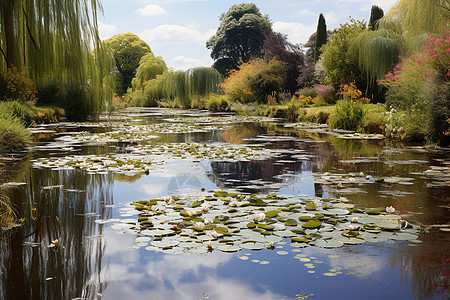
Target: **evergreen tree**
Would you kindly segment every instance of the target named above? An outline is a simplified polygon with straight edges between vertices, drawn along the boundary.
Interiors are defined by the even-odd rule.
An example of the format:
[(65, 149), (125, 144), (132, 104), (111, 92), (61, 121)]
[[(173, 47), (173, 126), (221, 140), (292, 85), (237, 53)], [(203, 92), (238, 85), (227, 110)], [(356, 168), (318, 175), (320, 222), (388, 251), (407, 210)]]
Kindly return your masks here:
[(315, 51), (314, 58), (314, 62), (317, 62), (321, 54), (321, 48), (325, 43), (326, 45), (327, 37), (327, 30), (326, 26), (325, 19), (322, 13), (321, 13), (319, 17), (317, 29), (316, 34)]
[(373, 31), (378, 29), (378, 20), (382, 18), (384, 15), (384, 11), (379, 7), (375, 5), (373, 5), (371, 9), (371, 13), (368, 27), (369, 27), (370, 30), (374, 30)]

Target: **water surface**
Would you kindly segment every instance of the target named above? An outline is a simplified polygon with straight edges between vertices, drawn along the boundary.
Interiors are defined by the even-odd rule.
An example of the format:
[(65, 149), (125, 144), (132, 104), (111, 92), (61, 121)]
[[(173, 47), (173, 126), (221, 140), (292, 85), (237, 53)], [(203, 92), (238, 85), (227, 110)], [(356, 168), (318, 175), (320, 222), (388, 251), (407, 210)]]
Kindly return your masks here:
[[(449, 235), (445, 228), (428, 226), (449, 224), (449, 152), (380, 140), (345, 139), (322, 129), (287, 126), (281, 120), (236, 118), (225, 115), (210, 115), (205, 112), (149, 109), (138, 112), (116, 114), (99, 122), (80, 124), (60, 124), (35, 128), (35, 145), (25, 158), (7, 162), (1, 174), (1, 183), (16, 182), (22, 185), (3, 185), (3, 190), (14, 204), (23, 223), (21, 228), (3, 232), (1, 240), (0, 267), (0, 299), (302, 299), (308, 296), (314, 299), (447, 299), (449, 279)], [(393, 206), (402, 218), (423, 228), (418, 240), (350, 245), (332, 249), (309, 246), (302, 248), (291, 247), (288, 238), (274, 244), (275, 248), (256, 251), (243, 249), (237, 252), (227, 253), (216, 250), (206, 254), (179, 254), (148, 250), (151, 241), (133, 232), (114, 229), (114, 225), (124, 219), (137, 219), (139, 212), (130, 214), (130, 202), (158, 198), (203, 188), (207, 190), (225, 190), (245, 194), (267, 195), (271, 193), (327, 199), (346, 199), (360, 209)], [(113, 160), (135, 157), (121, 164), (121, 170), (103, 171), (94, 166), (86, 169), (81, 162), (64, 163), (63, 159), (87, 157), (93, 166), (108, 156)], [(201, 148), (222, 147), (199, 155), (193, 147)], [(246, 150), (249, 145), (259, 148), (258, 158)], [(48, 247), (55, 238), (59, 243), (57, 247)]]

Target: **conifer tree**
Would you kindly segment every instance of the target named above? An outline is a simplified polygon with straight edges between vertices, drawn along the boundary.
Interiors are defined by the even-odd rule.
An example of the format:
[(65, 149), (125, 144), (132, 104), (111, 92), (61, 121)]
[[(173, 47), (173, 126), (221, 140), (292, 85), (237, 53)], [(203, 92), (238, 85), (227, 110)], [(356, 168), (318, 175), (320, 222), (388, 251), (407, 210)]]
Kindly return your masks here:
[(321, 54), (321, 47), (326, 43), (327, 37), (327, 30), (326, 26), (325, 19), (322, 13), (321, 13), (319, 17), (317, 29), (316, 33), (315, 51), (314, 58), (314, 62), (317, 62)]
[(371, 9), (371, 13), (369, 23), (369, 29), (374, 31), (378, 29), (378, 20), (382, 18), (384, 15), (384, 11), (379, 7), (375, 5), (373, 5)]

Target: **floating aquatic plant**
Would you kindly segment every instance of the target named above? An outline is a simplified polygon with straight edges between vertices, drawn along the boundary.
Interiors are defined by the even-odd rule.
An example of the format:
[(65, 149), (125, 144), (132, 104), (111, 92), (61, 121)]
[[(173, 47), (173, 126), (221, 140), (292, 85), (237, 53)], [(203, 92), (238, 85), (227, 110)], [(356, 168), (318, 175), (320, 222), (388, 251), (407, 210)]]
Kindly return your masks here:
[[(383, 242), (397, 240), (417, 240), (420, 227), (408, 223), (411, 227), (402, 229), (404, 223), (398, 215), (387, 213), (381, 208), (376, 209), (377, 214), (370, 214), (373, 210), (334, 207), (333, 201), (338, 207), (341, 201), (308, 197), (297, 197), (290, 195), (247, 195), (225, 191), (211, 191), (191, 190), (185, 194), (169, 197), (174, 203), (168, 204), (167, 198), (134, 201), (130, 208), (122, 211), (127, 217), (133, 209), (137, 214), (137, 219), (126, 219), (111, 226), (119, 231), (134, 233), (141, 237), (150, 237), (152, 241), (148, 250), (172, 253), (186, 253), (205, 254), (209, 251), (235, 252), (244, 249), (253, 250), (274, 249), (277, 242), (280, 246), (284, 238), (289, 238), (291, 248), (313, 246), (325, 248), (336, 248), (347, 244), (351, 245), (369, 242)], [(236, 209), (230, 211), (230, 205), (233, 201), (237, 203)], [(200, 208), (205, 202), (208, 206), (207, 212)], [(164, 209), (154, 210), (154, 207), (160, 207)]]

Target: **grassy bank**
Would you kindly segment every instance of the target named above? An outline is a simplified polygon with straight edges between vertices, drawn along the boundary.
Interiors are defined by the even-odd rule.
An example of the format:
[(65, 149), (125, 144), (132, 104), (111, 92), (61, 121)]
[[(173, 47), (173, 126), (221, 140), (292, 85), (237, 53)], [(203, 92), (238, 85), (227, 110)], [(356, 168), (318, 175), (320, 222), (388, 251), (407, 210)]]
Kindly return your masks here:
[(21, 151), (25, 149), (31, 142), (31, 135), (27, 128), (37, 123), (48, 123), (60, 121), (64, 116), (64, 110), (54, 107), (37, 107), (31, 103), (19, 101), (4, 101), (0, 103), (0, 154)]

